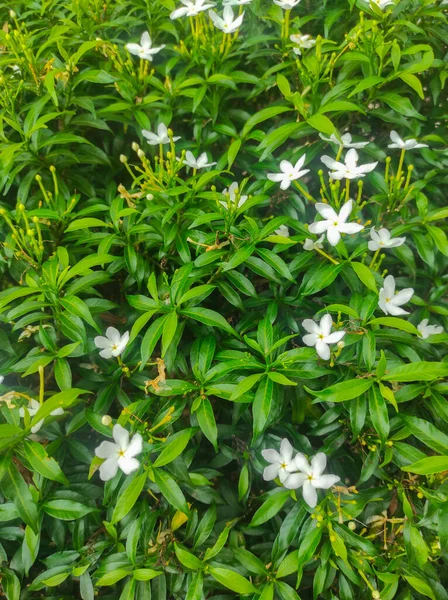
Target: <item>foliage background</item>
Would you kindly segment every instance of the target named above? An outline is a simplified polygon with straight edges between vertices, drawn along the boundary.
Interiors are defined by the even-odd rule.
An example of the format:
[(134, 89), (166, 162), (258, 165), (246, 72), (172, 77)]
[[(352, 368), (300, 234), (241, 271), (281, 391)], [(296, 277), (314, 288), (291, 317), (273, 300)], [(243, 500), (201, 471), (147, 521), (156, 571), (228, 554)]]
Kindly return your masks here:
[[(447, 27), (441, 4), (426, 0), (403, 0), (383, 11), (362, 1), (301, 2), (290, 14), (289, 30), (319, 36), (316, 46), (297, 59), (283, 33), (284, 10), (268, 1), (252, 0), (239, 35), (225, 41), (204, 16), (195, 21), (170, 21), (171, 0), (89, 0), (1, 3), (0, 78), (1, 293), (1, 384), (0, 465), (1, 482), (0, 529), (1, 586), (8, 600), (31, 598), (134, 599), (316, 598), (447, 599), (448, 509), (448, 425), (446, 333), (420, 340), (414, 328), (424, 317), (447, 327), (446, 230), (446, 75)], [(368, 228), (329, 251), (338, 265), (302, 246), (315, 213), (312, 200), (320, 198), (320, 156), (335, 151), (317, 135), (330, 135), (336, 128), (372, 142), (362, 151), (363, 162), (380, 161), (361, 189), (359, 219), (406, 236), (406, 245), (387, 253), (379, 269), (369, 268)], [(277, 447), (284, 436), (305, 454), (325, 451), (342, 484), (313, 511), (291, 492), (262, 480), (261, 448)], [(95, 472), (94, 448), (112, 432), (100, 419), (106, 414), (145, 437), (141, 470), (103, 484)], [(153, 131), (161, 121), (182, 137), (175, 150), (207, 151), (218, 164), (207, 172), (176, 171), (173, 149), (163, 170), (141, 129)], [(330, 365), (301, 343), (301, 320), (328, 312), (347, 333), (343, 350)], [(412, 187), (405, 190), (383, 176), (391, 128), (430, 147), (404, 155), (404, 170), (412, 163)], [(395, 275), (400, 287), (414, 287), (409, 319), (386, 320), (376, 308), (385, 270)], [(306, 151), (309, 174), (303, 181), (305, 192), (292, 188), (284, 192), (266, 178), (283, 158), (294, 162)], [(110, 324), (132, 333), (122, 364), (100, 358), (92, 340)], [(129, 56), (123, 46), (149, 30), (155, 46), (167, 44), (150, 65)], [(30, 423), (18, 416), (24, 397), (41, 398), (45, 426), (30, 440)], [(240, 210), (226, 213), (219, 204), (220, 192), (236, 180), (250, 197)], [(162, 357), (168, 380), (158, 387), (154, 382)], [(291, 237), (280, 239), (274, 233), (282, 223), (290, 228)], [(150, 166), (130, 147), (134, 141), (145, 151)], [(399, 153), (392, 153), (391, 173), (397, 173)], [(64, 416), (47, 417), (56, 406), (64, 407)]]

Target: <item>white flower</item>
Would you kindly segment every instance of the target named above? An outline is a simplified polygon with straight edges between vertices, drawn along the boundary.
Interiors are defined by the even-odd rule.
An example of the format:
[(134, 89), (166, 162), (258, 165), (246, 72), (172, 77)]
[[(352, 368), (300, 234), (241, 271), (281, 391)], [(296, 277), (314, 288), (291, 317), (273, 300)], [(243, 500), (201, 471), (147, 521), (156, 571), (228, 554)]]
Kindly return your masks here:
[(302, 337), (302, 341), (308, 346), (315, 346), (317, 353), (322, 359), (327, 360), (330, 358), (330, 351), (329, 344), (337, 344), (345, 335), (346, 331), (339, 331), (331, 333), (332, 325), (332, 316), (326, 313), (321, 319), (319, 324), (310, 319), (305, 319), (302, 324), (303, 328), (309, 333)]
[(129, 432), (117, 423), (113, 428), (113, 436), (114, 442), (104, 441), (95, 450), (96, 456), (105, 460), (99, 468), (100, 480), (107, 481), (113, 478), (116, 474), (119, 468), (127, 475), (139, 468), (140, 462), (134, 457), (142, 452), (142, 436), (138, 433), (134, 435), (131, 441), (129, 441)]
[(283, 484), (287, 481), (291, 473), (297, 469), (293, 455), (294, 449), (288, 440), (285, 438), (281, 440), (280, 452), (274, 449), (266, 449), (261, 452), (264, 459), (271, 464), (264, 469), (263, 478), (266, 481), (270, 481), (278, 477)]
[(280, 186), (282, 190), (288, 189), (292, 181), (300, 178), (304, 175), (309, 172), (309, 169), (300, 170), (306, 159), (306, 155), (303, 155), (296, 163), (294, 166), (287, 160), (281, 160), (280, 165), (281, 173), (271, 173), (267, 174), (267, 178), (272, 181), (276, 182), (280, 182)]
[(416, 139), (410, 139), (405, 141), (401, 138), (397, 132), (393, 130), (390, 134), (390, 138), (393, 143), (388, 145), (388, 148), (397, 148), (406, 150), (410, 150), (415, 149), (428, 147), (427, 144), (418, 143)]
[(207, 155), (205, 152), (200, 155), (197, 160), (195, 158), (191, 151), (187, 151), (184, 163), (188, 166), (195, 169), (200, 169), (212, 166), (218, 164), (215, 162), (208, 163), (207, 160), (208, 160)]
[(309, 231), (314, 234), (321, 234), (326, 232), (327, 238), (329, 242), (332, 246), (336, 246), (339, 242), (341, 237), (341, 233), (354, 234), (362, 230), (365, 226), (355, 223), (346, 223), (352, 211), (353, 205), (353, 200), (349, 200), (342, 207), (338, 215), (329, 205), (322, 203), (316, 203), (315, 208), (325, 220), (312, 223), (309, 227)]
[(303, 35), (298, 34), (294, 34), (290, 36), (290, 40), (297, 45), (293, 50), (297, 55), (301, 55), (301, 49), (308, 49), (315, 46), (316, 42), (311, 36), (307, 34)]
[(284, 10), (290, 10), (299, 4), (301, 0), (273, 0), (275, 4), (279, 6)]
[[(27, 408), (30, 417), (33, 417), (37, 413), (41, 406), (39, 402), (34, 399), (30, 399), (29, 404)], [(44, 418), (35, 424), (31, 429), (31, 433), (37, 433), (40, 429), (44, 422)], [(64, 412), (62, 408), (57, 408), (49, 414), (55, 416), (62, 415)], [(25, 414), (25, 410), (24, 407), (19, 407), (19, 416), (24, 418)]]
[(223, 6), (229, 5), (232, 6), (239, 6), (243, 5), (250, 4), (252, 0), (223, 0)]
[(314, 241), (308, 238), (305, 241), (303, 246), (304, 250), (311, 251), (316, 249), (320, 249), (324, 248), (322, 243), (324, 239), (325, 235), (323, 235), (316, 241)]
[[(168, 129), (164, 123), (160, 123), (157, 130), (157, 134), (151, 132), (147, 130), (142, 130), (142, 134), (147, 140), (148, 144), (153, 145), (166, 144), (170, 142), (170, 139), (168, 133)], [(174, 142), (180, 139), (180, 136), (173, 137)]]
[(329, 138), (320, 133), (319, 134), (320, 138), (325, 141), (336, 144), (344, 148), (349, 149), (351, 148), (360, 149), (364, 147), (371, 142), (352, 142), (352, 137), (350, 133), (346, 133), (341, 136), (340, 135), (341, 141), (339, 141), (335, 134), (331, 134)]
[(157, 53), (165, 47), (165, 44), (157, 48), (152, 48), (152, 43), (151, 38), (148, 32), (146, 30), (141, 37), (140, 44), (132, 43), (126, 44), (126, 49), (132, 54), (138, 56), (142, 59), (152, 61), (152, 55)]
[(443, 327), (438, 325), (428, 325), (428, 319), (423, 319), (417, 326), (418, 331), (419, 331), (422, 338), (425, 339), (432, 335), (437, 334), (443, 333)]
[[(226, 187), (221, 194), (228, 196), (231, 204), (235, 206), (236, 204), (236, 208), (240, 208), (246, 201), (248, 197), (247, 195), (239, 196), (239, 191), (239, 187), (237, 182), (233, 182), (228, 189)], [(228, 209), (228, 201), (220, 201), (220, 203), (224, 208)], [(239, 197), (237, 202), (237, 191)]]
[(395, 278), (391, 275), (389, 275), (385, 278), (383, 286), (380, 290), (379, 295), (379, 306), (384, 313), (394, 316), (409, 314), (409, 312), (399, 307), (408, 302), (414, 293), (413, 288), (406, 288), (397, 293), (395, 291)]
[(370, 251), (375, 251), (381, 248), (391, 248), (400, 246), (405, 243), (407, 237), (395, 238), (391, 238), (391, 234), (387, 229), (383, 228), (379, 229), (376, 233), (374, 226), (370, 231), (371, 241), (368, 242), (368, 247)]
[(392, 4), (393, 6), (394, 2), (391, 0), (370, 0), (372, 3), (382, 10), (384, 10), (385, 7)]
[(173, 11), (170, 15), (170, 19), (174, 20), (181, 17), (186, 16), (190, 17), (198, 15), (201, 12), (213, 7), (215, 3), (203, 3), (207, 0), (180, 0), (183, 6)]
[(321, 160), (326, 166), (332, 170), (330, 173), (330, 178), (333, 179), (340, 180), (344, 178), (349, 179), (353, 179), (366, 176), (364, 174), (371, 172), (379, 162), (369, 163), (364, 165), (358, 166), (357, 165), (359, 159), (357, 151), (353, 148), (352, 148), (347, 151), (344, 163), (339, 162), (326, 155), (322, 156)]
[(227, 4), (224, 8), (223, 13), (223, 18), (220, 17), (212, 10), (209, 11), (209, 15), (215, 26), (215, 27), (227, 34), (235, 32), (241, 25), (243, 20), (244, 12), (236, 18), (234, 18), (234, 14), (231, 5)]
[(311, 460), (311, 465), (303, 454), (298, 454), (295, 458), (296, 468), (301, 472), (290, 475), (284, 483), (284, 486), (290, 489), (302, 488), (303, 497), (306, 503), (312, 508), (316, 507), (318, 500), (317, 489), (328, 489), (340, 481), (340, 477), (332, 474), (322, 475), (326, 467), (327, 459), (325, 454), (321, 452), (315, 455)]
[(276, 231), (275, 229), (275, 234), (281, 237), (289, 237), (290, 235), (288, 227), (285, 225), (281, 225)]
[(99, 353), (101, 357), (105, 358), (118, 357), (123, 353), (129, 340), (129, 332), (125, 332), (122, 337), (115, 327), (108, 327), (106, 331), (106, 337), (102, 336), (97, 336), (94, 338), (94, 342), (97, 348), (103, 349)]

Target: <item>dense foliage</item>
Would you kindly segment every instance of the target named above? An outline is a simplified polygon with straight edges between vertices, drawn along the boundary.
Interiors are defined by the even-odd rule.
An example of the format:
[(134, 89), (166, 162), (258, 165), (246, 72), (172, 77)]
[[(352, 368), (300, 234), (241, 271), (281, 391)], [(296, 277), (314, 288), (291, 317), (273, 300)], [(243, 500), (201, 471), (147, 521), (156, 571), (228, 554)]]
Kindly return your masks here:
[(448, 159), (446, 122), (447, 30), (442, 4), (433, 0), (264, 0), (220, 2), (157, 0), (14, 0), (0, 3), (0, 240), (0, 312), (0, 586), (7, 599), (221, 600), (414, 599), (448, 600), (448, 438), (447, 281), (446, 192)]

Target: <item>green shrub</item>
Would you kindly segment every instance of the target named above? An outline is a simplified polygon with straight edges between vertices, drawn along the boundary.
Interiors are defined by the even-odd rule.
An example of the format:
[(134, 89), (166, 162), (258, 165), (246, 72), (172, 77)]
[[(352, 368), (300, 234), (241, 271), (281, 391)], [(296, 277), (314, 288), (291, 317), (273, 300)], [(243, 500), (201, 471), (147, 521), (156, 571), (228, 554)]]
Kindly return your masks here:
[(236, 597), (265, 600), (448, 599), (448, 431), (447, 290), (446, 125), (447, 29), (441, 3), (430, 0), (253, 0), (226, 2), (155, 0), (14, 0), (0, 4), (0, 189), (1, 288), (0, 295), (0, 584), (6, 599), (225, 600)]

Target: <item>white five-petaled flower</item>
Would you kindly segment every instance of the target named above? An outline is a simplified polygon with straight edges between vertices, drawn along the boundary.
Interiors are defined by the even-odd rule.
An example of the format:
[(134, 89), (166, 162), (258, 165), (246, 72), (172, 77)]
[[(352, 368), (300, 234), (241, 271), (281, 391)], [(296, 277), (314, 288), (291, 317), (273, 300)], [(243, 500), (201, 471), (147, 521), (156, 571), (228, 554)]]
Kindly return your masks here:
[(157, 53), (165, 47), (165, 45), (155, 48), (152, 47), (152, 43), (151, 38), (149, 32), (145, 31), (141, 37), (140, 44), (134, 43), (130, 43), (126, 44), (126, 49), (132, 54), (138, 56), (142, 59), (152, 61), (153, 55)]
[(314, 241), (308, 238), (306, 238), (304, 243), (303, 245), (303, 249), (307, 251), (311, 251), (317, 249), (322, 249), (323, 247), (324, 235), (323, 235), (316, 241)]
[[(168, 129), (164, 123), (159, 123), (157, 130), (157, 134), (151, 132), (147, 130), (142, 130), (142, 134), (147, 140), (148, 144), (155, 145), (166, 144), (170, 142), (170, 138), (168, 134)], [(180, 135), (172, 138), (174, 142), (180, 139)]]
[(99, 468), (100, 480), (107, 481), (113, 478), (116, 474), (119, 468), (127, 475), (139, 468), (140, 462), (134, 457), (142, 452), (142, 436), (138, 433), (134, 435), (130, 441), (128, 431), (117, 423), (113, 428), (113, 436), (114, 442), (104, 441), (95, 449), (96, 456), (105, 460)]
[(214, 3), (206, 2), (206, 0), (180, 0), (183, 6), (173, 11), (170, 15), (170, 19), (174, 20), (181, 17), (185, 16), (190, 17), (195, 16), (204, 11), (214, 6)]
[(294, 458), (293, 457), (294, 449), (288, 440), (285, 438), (281, 440), (280, 452), (274, 449), (268, 449), (262, 450), (262, 455), (265, 460), (271, 464), (264, 469), (263, 478), (266, 481), (270, 481), (278, 477), (283, 484), (287, 481), (291, 474), (293, 472), (297, 470)]
[(302, 49), (308, 49), (316, 45), (316, 41), (308, 34), (303, 35), (299, 34), (294, 34), (290, 36), (290, 40), (297, 46), (293, 48), (294, 53), (300, 56)]
[(345, 335), (346, 331), (339, 331), (331, 333), (332, 325), (332, 316), (326, 313), (321, 319), (319, 324), (310, 319), (305, 319), (302, 324), (303, 328), (309, 333), (302, 337), (303, 342), (308, 346), (315, 346), (317, 354), (324, 360), (328, 360), (330, 357), (330, 351), (329, 344), (336, 344), (341, 341)]
[(437, 334), (443, 333), (443, 327), (438, 325), (428, 325), (429, 319), (423, 319), (417, 326), (418, 331), (419, 331), (422, 338), (425, 339), (432, 335)]
[(418, 143), (416, 139), (403, 140), (396, 131), (392, 130), (390, 134), (390, 138), (393, 143), (388, 145), (388, 148), (393, 148), (393, 149), (397, 148), (406, 150), (410, 150), (415, 149), (428, 147), (428, 144)]
[(300, 473), (294, 473), (288, 477), (283, 485), (289, 489), (302, 488), (303, 497), (306, 503), (312, 508), (316, 507), (318, 500), (317, 489), (328, 489), (340, 481), (340, 477), (335, 475), (329, 474), (323, 475), (327, 462), (326, 454), (320, 452), (311, 459), (311, 464), (303, 454), (297, 454), (294, 460), (297, 469)]
[(125, 332), (122, 337), (115, 327), (108, 327), (106, 331), (106, 337), (102, 336), (97, 336), (94, 338), (94, 342), (97, 347), (101, 349), (100, 356), (104, 358), (118, 357), (123, 353), (129, 340), (129, 332)]
[(304, 164), (306, 159), (306, 155), (299, 158), (295, 165), (292, 165), (288, 160), (281, 160), (280, 165), (281, 173), (271, 173), (267, 174), (267, 178), (272, 181), (276, 182), (280, 182), (280, 186), (282, 190), (288, 189), (292, 181), (300, 178), (304, 175), (309, 172), (309, 169), (300, 170)]
[(299, 4), (301, 0), (273, 0), (275, 4), (279, 6), (284, 10), (290, 10)]
[(274, 233), (279, 236), (282, 237), (289, 237), (290, 235), (288, 227), (285, 225), (281, 225)]
[(371, 241), (368, 242), (368, 246), (369, 250), (374, 251), (384, 248), (391, 248), (400, 246), (404, 244), (406, 240), (406, 237), (396, 238), (392, 238), (390, 233), (386, 228), (382, 228), (377, 231), (376, 232), (374, 226), (370, 231)]
[[(245, 203), (248, 198), (248, 195), (239, 196), (239, 186), (237, 182), (233, 182), (228, 189), (226, 188), (223, 190), (222, 194), (228, 197), (231, 205), (236, 206), (236, 208), (240, 208)], [(224, 208), (228, 209), (228, 201), (220, 201), (220, 203)]]
[(372, 3), (382, 10), (388, 6), (388, 5), (392, 5), (395, 3), (391, 0), (370, 0)]
[(185, 157), (184, 164), (194, 169), (200, 169), (212, 166), (218, 164), (215, 162), (207, 163), (208, 158), (206, 153), (204, 152), (196, 159), (191, 151), (187, 151)]
[[(38, 401), (34, 399), (30, 399), (27, 408), (30, 417), (34, 417), (34, 416), (38, 411), (42, 405)], [(31, 429), (31, 433), (37, 433), (41, 428), (44, 422), (44, 418), (35, 424)], [(49, 414), (55, 416), (62, 415), (64, 412), (62, 408), (57, 408)], [(25, 414), (25, 408), (20, 406), (19, 411), (19, 416), (24, 418)]]
[(333, 132), (329, 138), (320, 133), (319, 134), (320, 138), (325, 141), (336, 144), (344, 148), (348, 149), (352, 148), (357, 149), (361, 149), (370, 143), (369, 141), (365, 142), (353, 142), (352, 137), (350, 133), (346, 133), (340, 136), (340, 141)]
[(352, 148), (347, 151), (344, 163), (339, 162), (332, 158), (326, 155), (322, 156), (321, 160), (331, 171), (329, 174), (331, 179), (341, 180), (342, 179), (355, 179), (361, 177), (370, 172), (377, 166), (378, 162), (368, 163), (364, 165), (358, 166), (359, 157), (356, 149)]
[(354, 234), (362, 230), (365, 226), (355, 223), (346, 223), (352, 211), (353, 205), (353, 200), (349, 200), (342, 207), (338, 215), (333, 208), (326, 204), (322, 203), (316, 203), (315, 207), (324, 220), (312, 223), (309, 227), (309, 231), (314, 234), (321, 234), (326, 232), (327, 238), (329, 242), (332, 246), (336, 246), (339, 242), (341, 237), (341, 233)]
[(385, 279), (383, 285), (379, 293), (379, 306), (386, 315), (398, 316), (408, 314), (410, 313), (399, 307), (408, 302), (414, 293), (413, 288), (406, 288), (397, 293), (395, 291), (395, 280), (392, 275), (388, 275)]
[(243, 21), (244, 13), (235, 18), (232, 8), (230, 4), (225, 4), (223, 12), (223, 18), (220, 17), (212, 10), (209, 11), (209, 15), (215, 26), (215, 27), (227, 34), (235, 32), (241, 25)]

